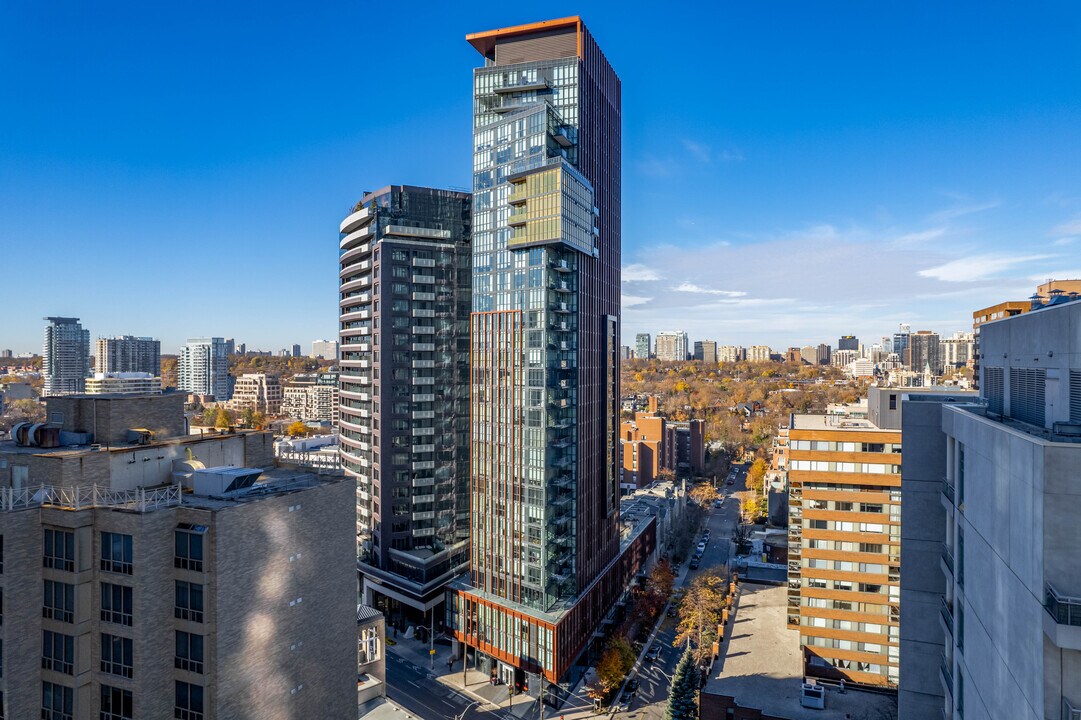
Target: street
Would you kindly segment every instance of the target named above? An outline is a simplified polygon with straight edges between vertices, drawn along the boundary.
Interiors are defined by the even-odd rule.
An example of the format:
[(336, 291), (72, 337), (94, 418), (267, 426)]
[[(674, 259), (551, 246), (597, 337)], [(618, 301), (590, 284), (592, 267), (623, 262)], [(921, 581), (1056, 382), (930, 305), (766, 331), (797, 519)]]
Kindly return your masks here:
[[(630, 702), (627, 710), (617, 713), (620, 717), (638, 720), (659, 720), (663, 715), (667, 702), (671, 678), (682, 655), (682, 648), (673, 648), (672, 643), (676, 634), (674, 619), (667, 619), (654, 642), (660, 649), (660, 655), (654, 663), (642, 662), (635, 676), (641, 683), (637, 696)], [(722, 508), (711, 508), (705, 524), (710, 530), (710, 539), (703, 554), (700, 569), (688, 571), (683, 586), (687, 585), (700, 574), (727, 562), (731, 536), (739, 520), (739, 500), (733, 496), (725, 499)], [(732, 495), (745, 489), (746, 474), (750, 464), (733, 465), (734, 485), (724, 485), (724, 479), (719, 480), (719, 492)]]
[[(461, 714), (463, 710), (473, 703), (472, 699), (428, 677), (429, 671), (391, 652), (387, 653), (386, 671), (388, 697), (419, 718), (437, 719), (444, 718), (450, 719)], [(463, 720), (473, 720), (483, 716), (492, 718), (492, 713), (479, 713), (477, 704), (473, 704), (467, 711)]]

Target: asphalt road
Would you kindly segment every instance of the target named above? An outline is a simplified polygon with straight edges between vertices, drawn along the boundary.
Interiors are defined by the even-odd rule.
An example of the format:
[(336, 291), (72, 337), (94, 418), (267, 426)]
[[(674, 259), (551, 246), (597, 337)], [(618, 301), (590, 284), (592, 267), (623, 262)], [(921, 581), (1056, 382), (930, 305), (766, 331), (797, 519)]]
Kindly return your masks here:
[[(428, 670), (392, 653), (387, 653), (387, 693), (390, 698), (420, 718), (452, 720), (472, 703), (471, 699), (428, 677)], [(676, 630), (669, 620), (654, 640), (661, 652), (655, 663), (642, 663), (636, 675), (640, 682), (639, 691), (629, 704), (628, 709), (614, 714), (629, 720), (659, 720), (663, 717), (672, 675), (683, 651), (672, 646)], [(739, 518), (739, 503), (735, 497), (727, 497), (721, 508), (712, 508), (705, 522), (711, 533), (698, 570), (688, 570), (684, 585), (688, 584), (697, 576), (728, 561), (729, 541)], [(735, 481), (730, 487), (720, 480), (720, 492), (731, 495), (745, 488), (747, 465), (734, 465)], [(504, 712), (481, 712), (475, 704), (467, 710), (464, 720), (504, 720), (512, 716)], [(557, 716), (549, 709), (546, 714), (550, 718)]]
[[(416, 716), (428, 720), (436, 720), (443, 719), (452, 720), (471, 704), (473, 700), (428, 677), (428, 670), (388, 651), (386, 667), (388, 697)], [(479, 713), (477, 704), (467, 710), (464, 720), (478, 720), (483, 716), (488, 720), (492, 720), (501, 716), (490, 713)]]
[[(672, 643), (675, 636), (674, 622), (668, 620), (653, 642), (660, 648), (660, 657), (653, 663), (643, 662), (635, 675), (641, 682), (637, 696), (632, 699), (626, 709), (616, 713), (621, 719), (634, 720), (660, 720), (663, 716), (667, 701), (671, 678), (682, 655), (682, 648), (673, 648)], [(710, 529), (711, 535), (703, 554), (700, 569), (689, 570), (683, 584), (687, 585), (697, 576), (728, 561), (731, 534), (739, 521), (739, 503), (736, 497), (727, 497), (721, 508), (712, 508), (704, 525)], [(734, 484), (729, 486), (720, 481), (720, 493), (731, 494), (745, 489), (746, 475), (749, 464), (732, 466), (735, 471)]]

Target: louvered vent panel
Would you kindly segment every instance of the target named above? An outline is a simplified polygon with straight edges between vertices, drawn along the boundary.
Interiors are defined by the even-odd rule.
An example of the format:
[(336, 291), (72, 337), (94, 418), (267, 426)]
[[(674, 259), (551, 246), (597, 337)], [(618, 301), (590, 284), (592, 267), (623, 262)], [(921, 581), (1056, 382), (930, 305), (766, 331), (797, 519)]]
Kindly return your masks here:
[(1045, 426), (1045, 401), (1046, 373), (1043, 369), (1010, 368), (1010, 393), (1011, 407), (1010, 416), (1017, 420), (1041, 427)]

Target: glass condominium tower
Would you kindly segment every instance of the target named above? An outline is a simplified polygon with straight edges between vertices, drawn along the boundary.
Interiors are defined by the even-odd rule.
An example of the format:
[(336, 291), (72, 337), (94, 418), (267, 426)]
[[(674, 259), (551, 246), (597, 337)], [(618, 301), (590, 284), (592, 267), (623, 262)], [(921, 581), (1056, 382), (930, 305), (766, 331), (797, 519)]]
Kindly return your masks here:
[(471, 328), (471, 571), (467, 582), (459, 582), (447, 614), (456, 638), (468, 647), (467, 661), (507, 682), (524, 683), (541, 672), (552, 682), (561, 678), (581, 653), (621, 588), (617, 578), (622, 554), (619, 523), (618, 442), (621, 120), (621, 82), (579, 18), (572, 17), (468, 35), (467, 39), (485, 60), (474, 72), (473, 281)]

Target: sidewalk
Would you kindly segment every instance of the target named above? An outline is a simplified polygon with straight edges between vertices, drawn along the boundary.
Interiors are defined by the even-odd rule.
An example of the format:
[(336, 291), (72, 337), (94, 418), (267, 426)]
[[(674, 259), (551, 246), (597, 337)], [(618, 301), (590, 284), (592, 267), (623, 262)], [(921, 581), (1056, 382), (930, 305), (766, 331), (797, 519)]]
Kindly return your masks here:
[[(387, 650), (425, 672), (432, 679), (480, 703), (478, 707), (491, 711), (496, 711), (509, 720), (539, 720), (537, 699), (524, 692), (508, 699), (508, 686), (491, 684), (486, 674), (470, 668), (463, 676), (461, 657), (452, 657), (452, 647), (436, 644), (434, 657), (429, 655), (429, 644), (400, 636), (396, 638), (388, 637)], [(585, 693), (585, 683), (583, 679), (572, 689), (563, 707), (557, 710), (545, 706), (544, 713), (545, 720), (582, 720), (599, 717)], [(628, 679), (635, 676), (640, 665), (641, 657), (648, 649), (665, 617), (663, 610), (632, 671), (628, 675)], [(680, 588), (687, 578), (689, 567), (685, 561), (677, 569), (673, 587)]]

